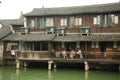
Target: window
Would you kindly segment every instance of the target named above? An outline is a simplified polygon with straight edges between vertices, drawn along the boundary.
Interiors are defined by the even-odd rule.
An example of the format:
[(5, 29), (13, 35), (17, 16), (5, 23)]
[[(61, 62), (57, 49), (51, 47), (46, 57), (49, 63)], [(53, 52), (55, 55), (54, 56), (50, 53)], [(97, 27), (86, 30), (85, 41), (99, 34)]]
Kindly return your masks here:
[(90, 35), (90, 27), (81, 27), (80, 30), (82, 36), (86, 36)]
[(65, 18), (63, 19), (61, 19), (60, 24), (62, 26), (67, 26), (67, 19)]
[(94, 17), (94, 24), (96, 25), (100, 25), (100, 16), (96, 16), (98, 17)]
[(43, 21), (42, 20), (44, 19), (40, 18), (38, 20), (38, 27), (39, 29), (43, 29), (44, 28), (43, 25)]
[(8, 43), (7, 46), (6, 51), (11, 51), (13, 48), (18, 46), (18, 44), (16, 43)]
[(75, 18), (75, 25), (82, 25), (82, 18)]
[(94, 17), (93, 22), (94, 25), (96, 25), (104, 27), (113, 26), (114, 24), (118, 24), (118, 19), (119, 21), (118, 16), (116, 16), (113, 14), (107, 14), (105, 15), (99, 15), (96, 17)]
[(74, 22), (74, 17), (69, 17), (69, 28), (73, 28)]
[(46, 33), (49, 34), (54, 34), (55, 32), (55, 27), (46, 27)]
[(24, 20), (24, 26), (27, 27), (27, 22), (25, 17)]
[(64, 36), (66, 31), (65, 30), (64, 26), (63, 28), (61, 27), (62, 28), (57, 28), (56, 31), (57, 36)]
[(35, 27), (35, 23), (34, 19), (31, 19), (31, 27), (34, 28)]
[(54, 26), (53, 25), (53, 18), (46, 18), (46, 23), (45, 21), (46, 27)]

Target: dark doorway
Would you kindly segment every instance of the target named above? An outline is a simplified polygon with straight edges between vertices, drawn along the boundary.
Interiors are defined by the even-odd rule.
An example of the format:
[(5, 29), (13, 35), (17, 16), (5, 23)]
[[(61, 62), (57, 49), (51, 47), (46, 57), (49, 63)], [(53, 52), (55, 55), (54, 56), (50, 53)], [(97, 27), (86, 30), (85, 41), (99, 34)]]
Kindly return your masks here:
[(40, 42), (34, 42), (34, 51), (40, 51)]
[(76, 47), (76, 43), (74, 42), (68, 42), (66, 43), (65, 44), (66, 50), (69, 51), (73, 49), (73, 51)]
[(105, 42), (101, 42), (100, 45), (100, 51), (102, 52), (106, 52), (106, 43)]

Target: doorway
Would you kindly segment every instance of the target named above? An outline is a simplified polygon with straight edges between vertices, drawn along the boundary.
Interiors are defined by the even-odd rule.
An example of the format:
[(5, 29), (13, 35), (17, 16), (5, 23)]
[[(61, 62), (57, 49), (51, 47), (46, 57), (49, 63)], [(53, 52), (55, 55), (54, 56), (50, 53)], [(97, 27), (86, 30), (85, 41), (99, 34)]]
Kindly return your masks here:
[(100, 50), (102, 53), (103, 55), (106, 51), (106, 42), (101, 42), (100, 45)]

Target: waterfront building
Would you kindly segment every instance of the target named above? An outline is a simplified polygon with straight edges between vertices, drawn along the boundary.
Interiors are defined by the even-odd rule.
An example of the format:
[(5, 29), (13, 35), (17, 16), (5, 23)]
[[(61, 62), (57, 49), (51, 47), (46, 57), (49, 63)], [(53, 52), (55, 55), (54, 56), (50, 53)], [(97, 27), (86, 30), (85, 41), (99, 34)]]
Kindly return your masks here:
[[(19, 19), (1, 19), (0, 22), (0, 58), (3, 59), (4, 58), (5, 59), (4, 55), (3, 54), (4, 50), (3, 46), (4, 47), (2, 39), (3, 39), (13, 33), (19, 30), (20, 27), (23, 27), (23, 21), (22, 21)], [(9, 55), (9, 54), (8, 53), (8, 55)]]
[[(88, 67), (88, 63), (91, 62), (97, 62), (97, 63), (101, 62), (105, 62), (115, 64), (120, 64), (120, 35), (120, 3), (111, 3), (107, 4), (92, 5), (84, 6), (65, 7), (51, 8), (37, 8), (33, 9), (30, 13), (24, 14), (24, 27), (21, 27), (21, 31), (19, 31), (15, 32), (8, 36), (3, 39), (4, 45), (4, 54), (6, 57), (6, 53), (11, 54), (9, 53), (11, 52), (8, 53), (8, 45), (11, 43), (18, 44), (16, 45), (20, 53), (17, 58), (18, 60), (17, 65), (19, 68), (19, 62), (25, 62), (26, 66), (26, 62), (37, 61), (43, 61), (48, 62), (48, 69), (51, 69), (51, 64), (54, 63), (54, 67), (56, 67), (56, 63), (63, 62), (78, 62), (85, 63), (85, 68), (87, 71)], [(72, 60), (70, 56), (71, 50), (75, 50), (75, 54), (72, 55)], [(77, 52), (79, 50), (81, 50), (82, 55), (82, 59)], [(65, 50), (64, 54), (63, 55), (63, 51)]]

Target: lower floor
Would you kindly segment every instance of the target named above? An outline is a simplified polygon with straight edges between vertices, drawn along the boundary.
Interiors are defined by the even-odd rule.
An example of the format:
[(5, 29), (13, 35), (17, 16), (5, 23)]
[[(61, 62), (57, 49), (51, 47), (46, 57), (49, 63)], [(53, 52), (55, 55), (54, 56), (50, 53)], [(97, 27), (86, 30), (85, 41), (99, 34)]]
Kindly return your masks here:
[(120, 42), (116, 41), (91, 41), (93, 42), (88, 41), (84, 41), (80, 42), (81, 41), (71, 42), (57, 42), (43, 41), (37, 42), (39, 41), (33, 42), (34, 41), (30, 42), (24, 41), (21, 41), (17, 42), (4, 42), (3, 56), (5, 60), (7, 58), (15, 58), (15, 55), (14, 57), (11, 55), (11, 51), (14, 49), (17, 49), (17, 54), (21, 53), (19, 54), (21, 55), (20, 57), (18, 56), (20, 58), (32, 58), (36, 59), (41, 58), (72, 58), (70, 59), (75, 58), (94, 58), (92, 59), (101, 58), (106, 58), (119, 59), (120, 55)]

